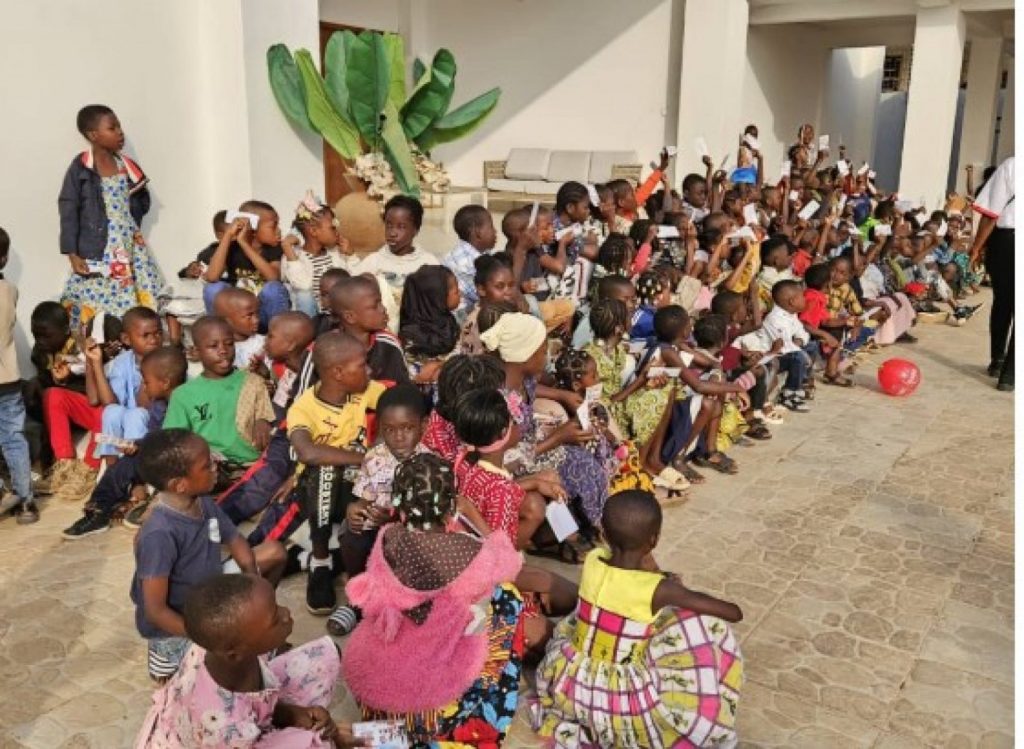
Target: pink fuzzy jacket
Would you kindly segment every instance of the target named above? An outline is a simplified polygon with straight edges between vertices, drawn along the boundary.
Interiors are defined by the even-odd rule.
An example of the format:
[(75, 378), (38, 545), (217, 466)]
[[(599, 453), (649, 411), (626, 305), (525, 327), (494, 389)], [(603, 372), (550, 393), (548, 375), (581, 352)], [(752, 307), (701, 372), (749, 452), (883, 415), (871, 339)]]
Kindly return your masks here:
[[(522, 565), (521, 557), (505, 534), (495, 533), (485, 539), (479, 552), (467, 568), (447, 586), (435, 591), (418, 591), (402, 584), (388, 565), (382, 551), (386, 530), (379, 533), (365, 572), (352, 579), (345, 587), (349, 601), (362, 608), (364, 618), (352, 634), (343, 654), (342, 673), (351, 691), (360, 704), (374, 709), (395, 712), (412, 712), (441, 708), (463, 694), (480, 674), (488, 653), (488, 632), (468, 635), (464, 632), (472, 620), (471, 606), (479, 600), (490, 596), (496, 585), (514, 580)], [(401, 612), (432, 600), (430, 613), (422, 625), (418, 625)]]

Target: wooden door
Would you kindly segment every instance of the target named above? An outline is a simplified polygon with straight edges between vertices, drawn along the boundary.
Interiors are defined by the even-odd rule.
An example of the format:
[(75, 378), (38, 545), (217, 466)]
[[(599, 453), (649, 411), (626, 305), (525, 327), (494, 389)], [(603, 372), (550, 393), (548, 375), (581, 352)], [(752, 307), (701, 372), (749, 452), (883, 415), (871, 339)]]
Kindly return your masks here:
[[(353, 191), (345, 177), (348, 168), (352, 166), (352, 162), (339, 155), (325, 140), (323, 146), (324, 180), (325, 178), (324, 193), (327, 204), (333, 206), (342, 197)], [(326, 45), (331, 35), (336, 31), (349, 30), (358, 33), (364, 30), (363, 28), (321, 21), (319, 29), (319, 40), (321, 61), (324, 57)], [(323, 64), (321, 74), (325, 72)]]

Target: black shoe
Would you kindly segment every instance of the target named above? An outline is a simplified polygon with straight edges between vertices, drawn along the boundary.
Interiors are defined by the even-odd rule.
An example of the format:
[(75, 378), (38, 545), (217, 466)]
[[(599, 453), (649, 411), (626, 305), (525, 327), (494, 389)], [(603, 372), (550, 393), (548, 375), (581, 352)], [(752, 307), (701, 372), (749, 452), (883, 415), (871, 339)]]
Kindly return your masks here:
[(307, 610), (314, 615), (323, 616), (329, 615), (336, 606), (336, 595), (331, 567), (320, 566), (311, 570), (308, 575), (306, 597)]
[(141, 527), (148, 515), (152, 502), (152, 498), (148, 498), (138, 504), (126, 513), (123, 519), (123, 525), (129, 528), (134, 529)]
[(1000, 374), (997, 386), (997, 390), (1005, 392), (1014, 392), (1014, 373), (1011, 367), (1010, 371), (1004, 371)]
[(33, 499), (28, 499), (20, 505), (17, 511), (17, 524), (24, 525), (36, 523), (40, 520), (40, 515), (38, 507)]
[(340, 548), (336, 548), (329, 551), (332, 565), (332, 577), (337, 578), (345, 571)]
[(92, 535), (104, 532), (110, 529), (110, 522), (109, 518), (102, 514), (97, 512), (93, 512), (82, 517), (71, 526), (66, 529), (62, 532), (62, 536), (69, 540), (77, 540)]
[(919, 340), (914, 336), (907, 332), (905, 332), (899, 336), (896, 340), (897, 343), (915, 344)]
[(991, 377), (995, 377), (999, 376), (1001, 372), (1003, 367), (1004, 361), (1000, 359), (994, 359), (989, 365), (987, 369), (987, 375)]
[(302, 556), (307, 552), (303, 547), (297, 544), (290, 545), (286, 552), (286, 561), (282, 577), (287, 577), (299, 573), (305, 569), (302, 562)]

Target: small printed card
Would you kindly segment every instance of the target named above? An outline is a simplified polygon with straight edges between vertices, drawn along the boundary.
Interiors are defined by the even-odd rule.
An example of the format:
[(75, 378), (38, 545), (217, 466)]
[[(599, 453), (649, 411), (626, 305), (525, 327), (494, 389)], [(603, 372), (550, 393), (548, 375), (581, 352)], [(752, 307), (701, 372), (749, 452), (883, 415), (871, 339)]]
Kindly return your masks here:
[(753, 224), (757, 225), (760, 223), (757, 212), (757, 206), (753, 202), (748, 204), (744, 205), (742, 213), (745, 224), (749, 225)]
[(670, 378), (678, 378), (682, 369), (678, 367), (659, 367), (649, 367), (647, 374), (648, 378), (652, 378), (662, 376)]
[(747, 239), (756, 241), (757, 237), (756, 235), (750, 226), (744, 226), (727, 235), (727, 239), (734, 240)]
[(680, 237), (679, 229), (675, 226), (659, 225), (657, 229), (657, 237), (663, 239), (675, 239)]
[(866, 161), (857, 171), (858, 176), (862, 176), (869, 172), (869, 165)]
[(567, 504), (553, 501), (548, 504), (546, 510), (546, 518), (558, 542), (562, 542), (580, 529)]
[(756, 151), (760, 151), (760, 145), (758, 139), (753, 136), (754, 135), (748, 133), (744, 137), (744, 142), (751, 150)]
[(408, 738), (402, 723), (398, 721), (368, 721), (353, 723), (353, 733), (356, 738), (365, 740), (367, 746), (379, 749), (408, 749), (409, 745)]
[(881, 237), (890, 236), (892, 233), (892, 227), (888, 224), (876, 224), (874, 227), (874, 234), (876, 238)]
[(672, 145), (670, 146), (665, 146), (665, 150), (667, 154), (670, 158), (675, 157), (678, 152), (677, 146)]
[(630, 341), (628, 345), (629, 353), (635, 355), (640, 354), (644, 352), (646, 348), (646, 342), (642, 340), (637, 341)]
[(592, 184), (588, 184), (587, 189), (591, 204), (596, 207), (600, 205), (600, 199), (595, 186)]
[(829, 149), (829, 143), (830, 137), (827, 133), (819, 136), (818, 143), (818, 151), (825, 151)]
[(259, 221), (259, 216), (252, 213), (235, 210), (228, 210), (226, 213), (225, 220), (228, 225), (239, 219), (244, 219), (248, 221), (252, 230), (256, 231)]
[(534, 201), (531, 211), (529, 220), (528, 227), (529, 228), (533, 227), (536, 223), (537, 218), (539, 211), (540, 206), (539, 201)]
[(802, 208), (798, 214), (799, 219), (810, 220), (818, 210), (820, 208), (820, 204), (816, 200), (812, 200)]
[(850, 172), (850, 168), (848, 162), (842, 159), (837, 162), (837, 167), (839, 174), (843, 177), (847, 176)]
[(792, 202), (799, 200), (800, 194), (797, 190), (791, 190), (788, 195), (789, 200)]
[(787, 159), (782, 162), (781, 171), (781, 177), (784, 178), (791, 176), (791, 162)]

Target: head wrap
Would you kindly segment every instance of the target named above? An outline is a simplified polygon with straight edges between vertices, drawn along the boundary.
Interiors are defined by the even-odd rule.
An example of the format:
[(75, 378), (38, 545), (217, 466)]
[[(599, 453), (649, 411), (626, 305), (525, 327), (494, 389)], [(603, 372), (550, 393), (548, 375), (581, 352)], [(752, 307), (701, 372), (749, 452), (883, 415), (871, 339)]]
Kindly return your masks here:
[(530, 315), (522, 313), (508, 313), (501, 316), (491, 328), (480, 334), (480, 340), (488, 351), (496, 352), (505, 363), (524, 363), (539, 349), (546, 339), (546, 329), (544, 323)]
[(454, 317), (447, 307), (448, 283), (451, 272), (441, 265), (424, 265), (406, 278), (401, 301), (399, 334), (411, 354), (431, 357), (444, 356), (452, 352), (458, 342), (459, 328)]

